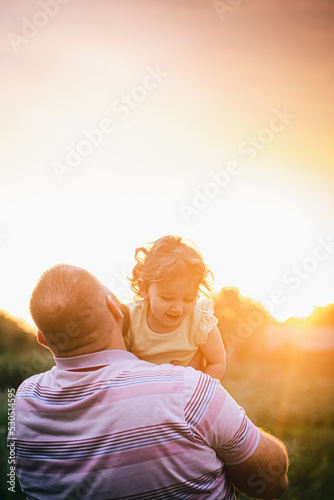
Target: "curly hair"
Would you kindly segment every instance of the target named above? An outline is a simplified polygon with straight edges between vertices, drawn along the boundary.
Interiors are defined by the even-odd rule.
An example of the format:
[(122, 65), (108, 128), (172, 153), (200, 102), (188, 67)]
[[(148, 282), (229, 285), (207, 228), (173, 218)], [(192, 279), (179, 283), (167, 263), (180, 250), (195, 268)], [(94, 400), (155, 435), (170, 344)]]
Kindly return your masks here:
[(204, 263), (201, 255), (193, 243), (191, 242), (193, 246), (185, 243), (180, 236), (175, 236), (169, 235), (161, 238), (152, 243), (148, 244), (148, 248), (144, 247), (137, 248), (135, 251), (135, 259), (136, 263), (132, 271), (132, 278), (129, 278), (132, 289), (137, 299), (141, 297), (140, 291), (139, 280), (146, 284), (156, 283), (166, 279), (172, 279), (176, 277), (185, 276), (199, 280), (199, 286), (202, 293), (207, 296), (212, 290), (211, 286), (213, 279), (213, 273)]

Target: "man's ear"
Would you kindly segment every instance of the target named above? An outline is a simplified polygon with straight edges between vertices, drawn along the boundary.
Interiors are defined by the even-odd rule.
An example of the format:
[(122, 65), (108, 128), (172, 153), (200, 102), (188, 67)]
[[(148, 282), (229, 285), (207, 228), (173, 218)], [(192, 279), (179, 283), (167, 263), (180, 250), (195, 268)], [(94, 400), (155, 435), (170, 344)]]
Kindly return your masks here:
[(148, 298), (148, 286), (146, 282), (141, 278), (139, 278), (138, 281), (138, 283), (140, 295), (141, 298)]
[(42, 345), (43, 346), (48, 348), (48, 346), (44, 337), (41, 331), (39, 329), (37, 332), (37, 339), (38, 343)]
[(118, 307), (110, 294), (106, 298), (106, 300), (108, 308), (113, 315), (115, 317), (116, 321), (123, 320), (124, 318), (124, 316), (122, 312)]

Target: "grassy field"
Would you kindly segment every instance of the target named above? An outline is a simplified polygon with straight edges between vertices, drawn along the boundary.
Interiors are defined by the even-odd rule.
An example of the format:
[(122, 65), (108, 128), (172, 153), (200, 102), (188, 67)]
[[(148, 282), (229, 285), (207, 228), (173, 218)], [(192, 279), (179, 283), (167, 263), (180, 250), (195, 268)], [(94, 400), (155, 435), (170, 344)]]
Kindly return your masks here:
[[(231, 358), (223, 384), (240, 405), (244, 407), (249, 417), (260, 427), (272, 433), (284, 441), (288, 449), (290, 459), (289, 480), (289, 489), (280, 499), (285, 500), (329, 500), (334, 498), (334, 373), (333, 354), (304, 354), (294, 351), (289, 351), (276, 356), (264, 354), (254, 359), (243, 359)], [(0, 417), (1, 447), (0, 466), (2, 471), (6, 471), (7, 453), (5, 442), (7, 430), (7, 393), (2, 392), (0, 402)], [(24, 498), (17, 487), (17, 494), (9, 493), (3, 480), (0, 489), (0, 497), (4, 500), (10, 499), (17, 500)], [(238, 498), (248, 498), (238, 493)]]
[[(288, 490), (280, 498), (284, 500), (329, 500), (334, 498), (334, 377), (333, 354), (304, 354), (291, 350), (288, 354), (272, 357), (264, 357), (253, 361), (247, 360), (231, 360), (223, 384), (240, 405), (244, 407), (248, 415), (258, 426), (280, 438), (287, 446), (290, 461)], [(237, 498), (249, 498), (238, 493)]]

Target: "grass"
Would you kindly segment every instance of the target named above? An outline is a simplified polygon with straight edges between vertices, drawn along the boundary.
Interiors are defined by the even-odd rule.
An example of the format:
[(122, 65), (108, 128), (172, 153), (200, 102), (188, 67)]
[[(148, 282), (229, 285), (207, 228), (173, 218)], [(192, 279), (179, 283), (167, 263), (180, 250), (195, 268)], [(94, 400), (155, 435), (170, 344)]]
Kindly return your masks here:
[[(249, 417), (260, 427), (279, 437), (287, 445), (290, 461), (288, 490), (279, 498), (283, 500), (329, 500), (334, 498), (334, 366), (332, 354), (305, 354), (295, 351), (289, 350), (276, 355), (260, 354), (255, 358), (249, 359), (230, 358), (227, 371), (222, 383), (239, 404), (244, 407)], [(6, 471), (7, 454), (5, 440), (7, 432), (7, 392), (3, 391), (0, 397), (0, 435), (1, 443), (0, 466), (2, 471)], [(4, 500), (23, 500), (24, 496), (20, 494), (18, 485), (15, 494), (8, 492), (5, 480), (0, 487), (0, 497)], [(237, 491), (237, 499), (248, 499)]]
[[(278, 357), (262, 358), (255, 360), (231, 360), (229, 368), (222, 383), (238, 403), (245, 408), (247, 414), (258, 426), (280, 438), (287, 446), (290, 461), (289, 472), (289, 488), (280, 498), (284, 500), (328, 500), (334, 498), (334, 473), (333, 469), (334, 457), (334, 377), (333, 355), (329, 354), (305, 354), (290, 351)], [(238, 493), (237, 498), (246, 500), (248, 497)]]

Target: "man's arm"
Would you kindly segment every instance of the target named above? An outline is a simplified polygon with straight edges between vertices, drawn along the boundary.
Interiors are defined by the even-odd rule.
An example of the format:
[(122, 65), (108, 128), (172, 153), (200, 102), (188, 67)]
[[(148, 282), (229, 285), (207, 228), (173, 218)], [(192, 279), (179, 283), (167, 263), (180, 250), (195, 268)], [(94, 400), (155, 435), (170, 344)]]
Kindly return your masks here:
[(283, 443), (276, 438), (261, 430), (261, 436), (258, 446), (252, 456), (245, 461), (235, 465), (224, 465), (225, 470), (232, 483), (242, 492), (252, 497), (264, 499), (274, 499), (283, 494), (288, 485), (287, 473), (288, 463), (288, 458), (286, 449)]

